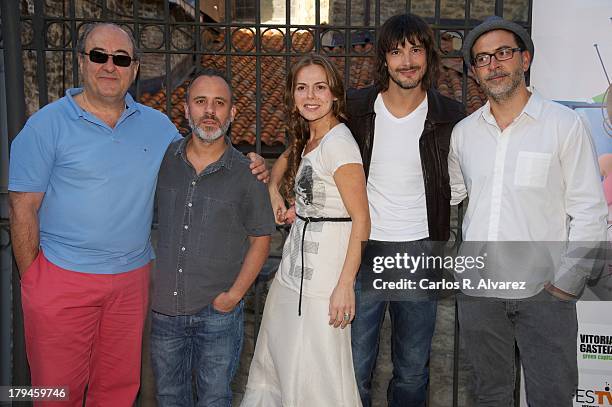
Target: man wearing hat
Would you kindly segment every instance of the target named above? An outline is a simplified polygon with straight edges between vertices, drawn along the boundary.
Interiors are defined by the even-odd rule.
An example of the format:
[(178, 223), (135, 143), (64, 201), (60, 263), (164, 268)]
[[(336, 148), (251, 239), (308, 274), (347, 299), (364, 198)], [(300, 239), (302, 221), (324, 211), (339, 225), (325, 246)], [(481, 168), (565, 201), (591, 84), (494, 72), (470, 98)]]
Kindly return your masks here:
[[(570, 109), (545, 99), (526, 87), (525, 76), (534, 55), (534, 45), (529, 35), (520, 25), (493, 16), (472, 30), (464, 40), (463, 57), (488, 98), (488, 103), (456, 125), (452, 133), (449, 160), (452, 194), (458, 197), (469, 195), (470, 199), (463, 224), (465, 241), (507, 242), (530, 242), (525, 247), (539, 242), (566, 241), (563, 246), (581, 242), (605, 241), (607, 211), (590, 136), (578, 115)], [(483, 293), (482, 297), (459, 294), (457, 298), (461, 336), (469, 360), (474, 367), (477, 406), (512, 406), (515, 381), (515, 354), (518, 347), (525, 378), (527, 401), (531, 407), (570, 407), (577, 384), (576, 338), (577, 326), (575, 299), (580, 295), (588, 274), (579, 271), (567, 257), (561, 256), (560, 266), (549, 271), (548, 277), (521, 289)], [(510, 264), (504, 271), (510, 279), (519, 273), (536, 271)]]

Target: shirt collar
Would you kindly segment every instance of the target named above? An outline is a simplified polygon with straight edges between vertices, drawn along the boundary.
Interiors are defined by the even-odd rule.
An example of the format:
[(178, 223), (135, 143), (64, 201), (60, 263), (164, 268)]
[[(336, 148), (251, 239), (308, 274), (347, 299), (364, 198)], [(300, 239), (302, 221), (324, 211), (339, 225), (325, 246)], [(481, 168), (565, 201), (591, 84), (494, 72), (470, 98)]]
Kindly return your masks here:
[(531, 96), (528, 101), (524, 108), (522, 113), (524, 113), (531, 117), (535, 120), (538, 120), (541, 114), (543, 107), (543, 98), (533, 88), (529, 88), (530, 93), (531, 91)]
[[(208, 170), (213, 170), (222, 167), (226, 167), (227, 169), (231, 169), (234, 157), (234, 149), (232, 146), (230, 138), (227, 136), (224, 137), (227, 147), (225, 151), (218, 161), (211, 164), (206, 168), (205, 172), (211, 172)], [(188, 164), (186, 153), (186, 147), (189, 139), (193, 137), (193, 134), (190, 134), (182, 139), (178, 144), (174, 153), (174, 157), (181, 158)]]
[[(515, 120), (517, 120), (524, 114), (530, 117), (535, 120), (538, 120), (541, 114), (543, 107), (543, 100), (539, 93), (532, 88), (528, 87), (529, 92), (530, 91), (531, 95), (523, 109), (519, 115)], [(493, 125), (497, 125), (496, 118), (492, 115), (490, 107), (490, 103), (488, 100), (481, 110), (481, 117), (488, 123)]]
[[(78, 104), (73, 97), (83, 92), (83, 88), (70, 88), (66, 90), (65, 96), (68, 102), (69, 108), (69, 114), (72, 119), (76, 120), (84, 116), (85, 112)], [(128, 92), (125, 96), (124, 100), (127, 107), (127, 111), (123, 113), (126, 116), (140, 110), (139, 104), (135, 102), (131, 95)]]

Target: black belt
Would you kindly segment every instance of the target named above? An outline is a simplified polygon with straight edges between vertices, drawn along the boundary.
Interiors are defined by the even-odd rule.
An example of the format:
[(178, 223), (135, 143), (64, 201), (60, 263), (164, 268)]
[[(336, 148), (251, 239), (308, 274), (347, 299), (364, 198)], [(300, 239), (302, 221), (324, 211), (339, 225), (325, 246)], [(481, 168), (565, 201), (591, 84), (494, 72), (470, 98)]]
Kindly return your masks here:
[(302, 292), (303, 292), (304, 268), (304, 243), (306, 230), (309, 223), (314, 222), (350, 222), (352, 218), (348, 217), (303, 217), (296, 213), (296, 216), (304, 222), (301, 241), (301, 275), (300, 288), (298, 310), (298, 316), (301, 316)]

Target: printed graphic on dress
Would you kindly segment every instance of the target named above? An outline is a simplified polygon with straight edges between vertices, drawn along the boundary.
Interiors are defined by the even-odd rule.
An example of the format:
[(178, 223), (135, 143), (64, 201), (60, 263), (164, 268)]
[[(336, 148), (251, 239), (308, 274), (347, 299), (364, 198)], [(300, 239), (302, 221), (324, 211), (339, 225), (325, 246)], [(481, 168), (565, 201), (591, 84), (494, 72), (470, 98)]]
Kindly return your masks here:
[[(296, 206), (297, 213), (302, 216), (311, 217), (323, 217), (323, 210), (326, 198), (325, 189), (325, 183), (319, 178), (309, 162), (305, 161), (300, 171), (296, 180), (295, 192), (297, 201)], [(301, 261), (302, 251), (302, 235), (304, 228), (304, 221), (298, 218), (294, 227), (297, 233), (291, 233), (291, 253), (289, 275), (296, 278), (300, 278), (302, 271)], [(305, 263), (308, 264), (308, 257), (317, 256), (319, 252), (319, 240), (318, 235), (324, 227), (324, 223), (320, 222), (308, 223), (306, 239), (303, 244)], [(304, 266), (304, 280), (311, 280), (315, 271), (313, 268)]]
[[(291, 277), (300, 278), (302, 273), (301, 260), (302, 241), (301, 237), (305, 222), (298, 218), (294, 226), (299, 233), (292, 233), (290, 237), (291, 239), (290, 263), (289, 274)], [(317, 255), (319, 250), (319, 242), (307, 240), (305, 240), (303, 249), (304, 251), (304, 256), (307, 265), (308, 261), (306, 259), (310, 256)], [(319, 228), (323, 224), (313, 223), (308, 224), (308, 235), (312, 236), (312, 232), (320, 232)], [(304, 280), (311, 280), (314, 272), (313, 268), (306, 266), (304, 268)], [(315, 231), (314, 228), (319, 229)]]
[(300, 196), (302, 200), (305, 205), (311, 205), (313, 198), (313, 171), (310, 165), (304, 166), (297, 182), (296, 192)]
[(326, 201), (325, 186), (322, 181), (313, 170), (312, 166), (307, 162), (305, 162), (297, 177), (295, 191), (297, 200), (299, 201), (297, 207), (298, 211), (302, 216), (317, 217), (323, 216), (321, 213)]

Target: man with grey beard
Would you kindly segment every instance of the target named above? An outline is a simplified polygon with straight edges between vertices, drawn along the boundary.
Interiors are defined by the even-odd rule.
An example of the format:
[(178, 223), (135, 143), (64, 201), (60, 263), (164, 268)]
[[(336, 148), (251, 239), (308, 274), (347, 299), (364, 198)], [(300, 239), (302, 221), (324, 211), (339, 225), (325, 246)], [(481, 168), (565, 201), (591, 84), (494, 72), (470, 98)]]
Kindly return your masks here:
[[(497, 250), (489, 253), (487, 262), (522, 243), (526, 243), (510, 264), (496, 264), (489, 273), (514, 282), (517, 275), (529, 279), (525, 288), (510, 290), (467, 292), (457, 297), (461, 337), (475, 374), (476, 407), (505, 407), (514, 405), (515, 371), (523, 366), (527, 403), (531, 407), (571, 407), (578, 380), (576, 354), (577, 322), (575, 301), (583, 289), (589, 270), (579, 265), (571, 248), (596, 247), (598, 242), (605, 241), (607, 211), (590, 136), (578, 114), (564, 106), (545, 99), (526, 85), (525, 78), (534, 54), (534, 44), (523, 26), (492, 16), (470, 32), (464, 42), (464, 58), (488, 98), (488, 103), (455, 126), (452, 132), (448, 166), (453, 196), (459, 199), (467, 194), (470, 198), (462, 228), (465, 242), (484, 242)], [(547, 251), (538, 251), (532, 264), (518, 257), (529, 257), (529, 248), (558, 242), (554, 247), (567, 247), (555, 261), (546, 262)], [(520, 367), (514, 363), (517, 346), (520, 354)]]
[(170, 145), (161, 164), (156, 192), (159, 226), (158, 256), (153, 278), (151, 346), (152, 362), (159, 406), (195, 405), (216, 406), (231, 406), (232, 394), (230, 385), (237, 368), (243, 341), (243, 297), (257, 276), (269, 253), (270, 236), (275, 229), (273, 214), (266, 186), (251, 175), (249, 160), (231, 146), (227, 133), (236, 112), (229, 83), (220, 72), (207, 69), (196, 75), (189, 85), (184, 106), (192, 131), (191, 135)]

